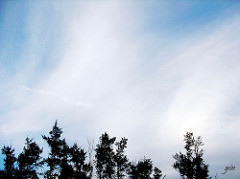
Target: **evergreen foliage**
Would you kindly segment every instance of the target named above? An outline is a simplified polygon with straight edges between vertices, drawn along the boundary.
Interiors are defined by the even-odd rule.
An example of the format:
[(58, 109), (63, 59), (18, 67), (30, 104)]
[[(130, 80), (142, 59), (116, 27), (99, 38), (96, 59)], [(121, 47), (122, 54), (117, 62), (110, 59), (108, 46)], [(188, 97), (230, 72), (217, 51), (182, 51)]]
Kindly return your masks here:
[(36, 171), (37, 167), (41, 166), (42, 163), (40, 161), (41, 157), (40, 155), (42, 152), (42, 148), (41, 150), (37, 143), (33, 141), (34, 140), (27, 137), (25, 145), (23, 149), (23, 152), (18, 155), (18, 166), (17, 177), (20, 178), (32, 178), (38, 175)]
[(203, 155), (203, 149), (199, 148), (204, 145), (200, 136), (196, 139), (194, 137), (192, 132), (187, 132), (184, 136), (185, 145), (184, 147), (186, 151), (186, 155), (180, 152), (175, 154), (173, 157), (176, 161), (173, 165), (174, 169), (178, 170), (182, 178), (193, 179), (204, 179), (208, 178), (208, 165), (204, 163), (204, 161), (202, 157)]
[(115, 153), (113, 149), (113, 145), (116, 139), (116, 137), (110, 138), (108, 134), (106, 132), (100, 137), (99, 141), (99, 145), (98, 143), (95, 150), (96, 154), (95, 155), (96, 161), (96, 165), (97, 175), (99, 179), (106, 178), (106, 179), (110, 179), (114, 177), (115, 169), (116, 164), (115, 163), (114, 159)]
[(135, 164), (131, 162), (129, 164), (128, 172), (129, 178), (134, 179), (160, 179), (165, 177), (166, 176), (162, 177), (162, 172), (163, 171), (159, 170), (156, 166), (153, 171), (153, 164), (151, 159), (148, 159), (144, 158), (144, 159), (137, 162), (137, 164)]
[[(43, 140), (48, 144), (50, 151), (49, 149), (48, 157), (42, 159), (41, 155), (43, 151), (33, 139), (27, 137), (25, 145), (22, 152), (16, 158), (14, 154), (14, 149), (10, 146), (4, 146), (2, 149), (2, 154), (5, 155), (4, 160), (4, 170), (0, 172), (0, 179), (4, 178), (13, 179), (38, 178), (39, 172), (39, 168), (45, 165), (50, 169), (44, 172), (44, 178), (52, 179), (54, 178), (65, 179), (69, 178), (80, 179), (89, 179), (93, 178), (106, 179), (121, 179), (125, 178), (138, 179), (162, 179), (166, 177), (159, 168), (153, 166), (152, 160), (144, 158), (136, 163), (130, 162), (125, 153), (127, 146), (128, 139), (124, 138), (116, 142), (116, 137), (110, 137), (106, 132), (101, 135), (95, 149), (93, 151), (93, 143), (91, 143), (88, 153), (85, 151), (75, 143), (70, 147), (62, 136), (62, 130), (56, 122), (49, 133), (49, 136), (42, 135)], [(195, 139), (192, 132), (187, 132), (184, 136), (186, 154), (179, 152), (172, 156), (176, 160), (172, 167), (180, 173), (182, 178), (193, 179), (204, 179), (208, 178), (208, 166), (203, 159), (203, 143), (200, 136)], [(89, 159), (86, 163), (87, 154), (88, 154)], [(95, 155), (95, 159), (91, 158)]]
[(44, 161), (47, 165), (49, 168), (49, 169), (45, 174), (47, 178), (53, 178), (57, 176), (59, 176), (60, 171), (61, 173), (61, 175), (65, 175), (64, 172), (66, 172), (65, 170), (68, 165), (67, 161), (68, 153), (68, 151), (67, 153), (69, 147), (67, 145), (65, 139), (61, 139), (62, 129), (57, 126), (57, 121), (55, 121), (55, 123), (51, 131), (50, 132), (49, 131), (50, 137), (48, 137), (44, 135), (42, 135), (42, 138), (46, 141), (50, 148), (50, 152), (49, 155)]
[(8, 178), (10, 179), (15, 178), (16, 169), (14, 165), (17, 160), (17, 159), (14, 154), (14, 150), (15, 151), (11, 146), (4, 146), (2, 149), (2, 154), (5, 155), (4, 164), (4, 173), (2, 173), (4, 177), (2, 178)]
[(73, 164), (74, 172), (74, 177), (76, 178), (80, 178), (85, 179), (90, 178), (89, 174), (90, 170), (90, 165), (85, 163), (86, 157), (86, 152), (82, 149), (78, 147), (77, 143), (73, 143), (75, 144), (70, 148), (70, 160)]
[(116, 152), (114, 156), (114, 160), (116, 164), (116, 175), (117, 179), (121, 179), (125, 176), (125, 172), (128, 167), (128, 159), (126, 155), (124, 153), (127, 146), (127, 140), (129, 140), (125, 138), (121, 138), (120, 142), (116, 142), (116, 148), (117, 146)]

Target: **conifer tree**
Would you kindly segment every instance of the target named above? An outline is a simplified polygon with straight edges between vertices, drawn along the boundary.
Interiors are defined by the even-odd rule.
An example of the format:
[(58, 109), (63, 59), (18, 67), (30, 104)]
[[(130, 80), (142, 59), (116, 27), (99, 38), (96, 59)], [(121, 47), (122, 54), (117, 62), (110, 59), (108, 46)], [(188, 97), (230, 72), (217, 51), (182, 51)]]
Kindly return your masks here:
[(133, 163), (134, 162), (129, 162), (128, 166), (129, 164), (128, 171), (127, 172), (130, 179), (138, 179), (139, 177), (139, 173), (138, 169), (137, 164)]
[(145, 159), (138, 161), (138, 163), (136, 165), (132, 163), (129, 164), (130, 167), (128, 171), (129, 177), (133, 179), (140, 179), (138, 178), (145, 179), (150, 179), (151, 177), (153, 165), (151, 159), (147, 159), (143, 158)]
[(2, 149), (2, 154), (5, 155), (4, 164), (4, 178), (6, 178), (10, 179), (15, 178), (16, 169), (14, 165), (17, 160), (14, 154), (14, 150), (15, 151), (11, 146), (4, 146)]
[(88, 176), (88, 172), (90, 171), (90, 165), (85, 163), (86, 157), (86, 152), (82, 149), (79, 147), (78, 147), (77, 143), (73, 143), (75, 144), (70, 148), (70, 160), (73, 164), (74, 170), (74, 177), (77, 178), (86, 179), (91, 177)]
[(74, 176), (74, 173), (72, 165), (70, 163), (71, 150), (69, 146), (67, 144), (64, 138), (62, 142), (62, 146), (61, 155), (59, 156), (60, 158), (60, 174), (59, 178), (62, 179), (69, 178)]
[(208, 176), (208, 165), (204, 163), (204, 161), (202, 157), (203, 155), (203, 149), (199, 148), (204, 145), (200, 136), (196, 139), (194, 137), (192, 132), (187, 132), (184, 136), (186, 154), (184, 154), (180, 152), (175, 154), (173, 157), (176, 161), (173, 165), (174, 169), (178, 170), (182, 178), (193, 179), (206, 179)]
[(132, 162), (131, 162), (127, 165), (129, 165), (127, 172), (130, 179), (162, 179), (166, 177), (166, 175), (163, 176), (162, 171), (156, 167), (155, 167), (153, 171), (153, 164), (151, 159), (148, 159), (144, 158), (144, 159), (137, 162), (137, 164), (135, 164)]
[(50, 148), (49, 156), (45, 159), (44, 160), (47, 165), (49, 168), (49, 170), (45, 173), (46, 177), (51, 179), (52, 178), (55, 176), (59, 176), (62, 171), (62, 167), (66, 167), (66, 161), (69, 154), (68, 153), (68, 147), (66, 143), (65, 139), (61, 139), (62, 129), (58, 127), (57, 122), (56, 120), (55, 123), (51, 131), (49, 132), (50, 136), (48, 137), (44, 135), (42, 135), (42, 138), (46, 141)]
[(41, 157), (40, 155), (42, 152), (42, 148), (41, 150), (37, 143), (33, 141), (34, 140), (27, 137), (26, 139), (26, 143), (23, 149), (23, 152), (19, 154), (18, 159), (18, 178), (32, 178), (36, 176), (37, 176), (36, 168), (42, 165), (42, 164), (40, 161)]
[(110, 179), (114, 177), (115, 171), (115, 167), (114, 156), (115, 154), (113, 149), (113, 145), (116, 139), (116, 137), (110, 138), (108, 134), (106, 132), (100, 137), (99, 141), (99, 145), (98, 143), (95, 150), (96, 154), (95, 155), (96, 161), (96, 165), (97, 175), (99, 179), (104, 179), (102, 178)]
[(114, 158), (114, 160), (116, 164), (116, 168), (117, 172), (116, 173), (117, 179), (120, 179), (124, 177), (125, 176), (124, 173), (126, 170), (128, 166), (128, 161), (127, 157), (124, 153), (127, 146), (127, 139), (125, 138), (123, 138), (119, 141), (121, 142), (116, 142), (116, 152)]

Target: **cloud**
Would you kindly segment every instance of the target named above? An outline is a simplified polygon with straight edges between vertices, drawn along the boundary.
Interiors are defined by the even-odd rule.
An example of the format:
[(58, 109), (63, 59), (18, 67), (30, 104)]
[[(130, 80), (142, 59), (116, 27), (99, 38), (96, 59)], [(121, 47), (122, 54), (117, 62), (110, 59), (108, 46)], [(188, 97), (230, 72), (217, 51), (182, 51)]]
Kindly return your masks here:
[[(71, 142), (76, 140), (84, 143), (88, 137), (97, 139), (103, 131), (107, 131), (112, 136), (125, 137), (129, 138), (128, 154), (131, 159), (138, 159), (145, 155), (152, 158), (169, 177), (177, 176), (171, 166), (173, 162), (172, 155), (183, 148), (183, 134), (188, 130), (193, 131), (195, 135), (201, 135), (205, 143), (206, 153), (213, 174), (224, 168), (228, 159), (238, 155), (234, 147), (229, 148), (225, 146), (221, 152), (216, 152), (219, 148), (227, 143), (236, 142), (240, 137), (237, 133), (238, 120), (240, 64), (238, 59), (240, 55), (238, 51), (240, 41), (238, 34), (240, 26), (238, 22), (239, 16), (229, 18), (223, 23), (213, 23), (186, 36), (179, 38), (173, 44), (170, 36), (163, 31), (159, 35), (152, 31), (145, 31), (147, 20), (129, 0), (124, 3), (107, 1), (100, 4), (95, 2), (83, 3), (74, 2), (74, 7), (69, 3), (60, 4), (52, 2), (50, 9), (54, 12), (50, 18), (55, 24), (51, 28), (57, 35), (51, 41), (43, 37), (51, 31), (45, 30), (49, 11), (44, 12), (37, 5), (30, 11), (29, 15), (36, 13), (33, 17), (29, 16), (29, 20), (26, 26), (27, 31), (30, 35), (22, 58), (27, 57), (10, 81), (1, 80), (0, 83), (6, 85), (2, 92), (2, 99), (1, 106), (7, 106), (2, 112), (3, 118), (0, 133), (5, 142), (12, 141), (13, 145), (17, 144), (22, 145), (24, 137), (29, 134), (36, 136), (48, 132), (56, 119), (63, 128), (65, 137)], [(227, 154), (228, 150), (236, 152)], [(36, 19), (39, 23), (31, 22)], [(45, 58), (52, 61), (47, 63)], [(235, 159), (236, 165), (240, 162)], [(46, 51), (48, 55), (44, 55)]]

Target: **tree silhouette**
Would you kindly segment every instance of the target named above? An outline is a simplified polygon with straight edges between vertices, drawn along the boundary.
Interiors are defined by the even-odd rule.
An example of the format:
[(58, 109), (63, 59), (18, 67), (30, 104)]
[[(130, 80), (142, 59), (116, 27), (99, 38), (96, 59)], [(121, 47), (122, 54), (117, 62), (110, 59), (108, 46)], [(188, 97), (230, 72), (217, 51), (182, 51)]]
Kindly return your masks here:
[(174, 169), (178, 170), (182, 178), (193, 179), (204, 179), (208, 177), (208, 165), (205, 164), (203, 158), (202, 159), (203, 153), (203, 149), (199, 148), (204, 145), (200, 136), (195, 140), (195, 139), (192, 132), (187, 132), (184, 136), (186, 154), (182, 154), (181, 152), (175, 154), (173, 157), (176, 161), (173, 165)]
[(66, 143), (65, 139), (61, 139), (62, 129), (57, 126), (57, 121), (55, 121), (55, 123), (51, 131), (49, 132), (50, 136), (51, 137), (47, 137), (44, 135), (42, 135), (42, 138), (46, 141), (50, 148), (49, 156), (45, 159), (44, 160), (47, 165), (48, 167), (49, 165), (49, 170), (45, 173), (46, 177), (51, 179), (52, 178), (56, 176), (59, 176), (60, 170), (61, 172), (62, 176), (64, 171), (63, 169), (62, 171), (63, 167), (68, 167), (67, 164), (68, 151), (68, 147)]
[(96, 160), (96, 166), (97, 174), (98, 178), (103, 179), (101, 178), (106, 178), (110, 179), (113, 178), (115, 171), (114, 173), (115, 167), (114, 156), (115, 154), (113, 149), (113, 145), (116, 139), (116, 137), (110, 138), (108, 134), (105, 132), (99, 139), (99, 144), (97, 144), (95, 151), (96, 152), (95, 156)]
[(146, 159), (144, 156), (144, 159), (137, 162), (139, 163), (135, 164), (131, 162), (129, 164), (128, 172), (129, 178), (134, 179), (161, 179), (165, 178), (166, 175), (163, 176), (162, 173), (162, 171), (156, 167), (155, 166), (153, 171), (153, 164), (151, 159)]
[(69, 146), (67, 144), (64, 138), (62, 141), (62, 144), (61, 149), (59, 154), (60, 164), (60, 174), (59, 178), (62, 179), (68, 178), (69, 177), (73, 177), (74, 173), (72, 165), (70, 164), (71, 150)]
[(145, 179), (150, 179), (151, 177), (153, 165), (151, 159), (147, 159), (143, 158), (145, 159), (138, 161), (139, 162), (135, 165), (134, 163), (129, 163), (129, 169), (128, 173), (130, 178), (135, 179), (140, 179), (138, 178)]
[(153, 165), (151, 159), (144, 159), (143, 161), (139, 161), (137, 166), (138, 168), (139, 173), (139, 177), (143, 179), (147, 179), (151, 178), (151, 176)]
[(128, 174), (130, 179), (138, 179), (139, 177), (139, 173), (137, 165), (136, 166), (133, 162), (129, 162), (128, 166), (129, 164), (129, 167), (127, 172)]
[(114, 160), (116, 164), (116, 168), (117, 172), (116, 175), (118, 179), (123, 178), (125, 176), (124, 173), (126, 170), (128, 166), (128, 161), (127, 157), (124, 153), (125, 148), (126, 150), (127, 144), (127, 139), (125, 138), (121, 138), (120, 142), (116, 142), (116, 152), (114, 158)]
[(40, 161), (41, 157), (40, 155), (42, 152), (42, 148), (41, 150), (37, 143), (33, 141), (34, 140), (27, 137), (25, 145), (23, 149), (23, 152), (19, 154), (18, 159), (18, 167), (19, 169), (17, 173), (18, 178), (32, 178), (36, 176), (37, 176), (36, 167), (38, 167), (42, 165), (42, 164)]
[(14, 164), (17, 160), (14, 154), (15, 149), (14, 151), (11, 146), (4, 146), (2, 149), (2, 154), (6, 155), (5, 156), (4, 163), (4, 178), (8, 178), (10, 179), (15, 177), (15, 174), (16, 170), (14, 166)]
[[(25, 145), (22, 152), (19, 154), (17, 160), (14, 154), (14, 148), (7, 146), (2, 147), (2, 153), (6, 156), (4, 160), (4, 171), (0, 171), (0, 178), (15, 179), (38, 178), (37, 168), (44, 165), (43, 170), (44, 178), (53, 179), (53, 178), (66, 179), (72, 178), (77, 179), (92, 179), (94, 170), (98, 179), (111, 179), (115, 178), (120, 179), (126, 178), (139, 179), (160, 179), (166, 176), (162, 177), (162, 172), (156, 166), (153, 170), (153, 164), (151, 159), (144, 159), (137, 162), (137, 164), (129, 161), (125, 153), (128, 139), (124, 138), (116, 142), (116, 137), (110, 137), (106, 132), (101, 135), (95, 149), (93, 143), (88, 141), (89, 147), (87, 153), (75, 143), (71, 147), (67, 144), (65, 139), (61, 137), (62, 133), (62, 129), (58, 125), (56, 120), (54, 125), (49, 133), (49, 136), (42, 135), (43, 140), (47, 143), (50, 149), (47, 158), (42, 159), (40, 155), (43, 151), (34, 140), (27, 137)], [(194, 153), (195, 157), (193, 161), (195, 165), (195, 172), (192, 176), (196, 176), (196, 178), (201, 178), (205, 176), (208, 166), (204, 164), (202, 157), (202, 151), (198, 147), (203, 145), (199, 137), (196, 141), (189, 134), (185, 137), (187, 153), (186, 158), (190, 158)], [(177, 169), (178, 166), (187, 165), (187, 164), (179, 162), (174, 165)], [(175, 159), (178, 159), (178, 156), (182, 157), (184, 155), (180, 154), (176, 154)], [(95, 151), (95, 159), (93, 159), (93, 151)], [(89, 159), (86, 163), (87, 154)], [(18, 165), (15, 165), (16, 160)], [(93, 169), (94, 165), (96, 170)]]
[(73, 164), (74, 168), (74, 176), (75, 178), (79, 178), (83, 179), (90, 178), (88, 175), (88, 173), (90, 170), (90, 165), (85, 163), (86, 156), (86, 152), (82, 149), (78, 147), (77, 143), (73, 143), (75, 144), (70, 148), (70, 160)]

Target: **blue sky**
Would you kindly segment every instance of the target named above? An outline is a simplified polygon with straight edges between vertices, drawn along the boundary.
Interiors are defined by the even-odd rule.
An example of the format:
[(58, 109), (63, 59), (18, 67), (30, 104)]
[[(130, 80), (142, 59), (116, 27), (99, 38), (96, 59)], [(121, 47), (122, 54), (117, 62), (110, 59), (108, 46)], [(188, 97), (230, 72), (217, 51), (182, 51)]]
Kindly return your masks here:
[[(197, 136), (202, 136), (205, 146), (205, 161), (209, 163), (211, 177), (217, 173), (222, 178), (239, 178), (240, 174), (240, 137), (238, 130), (240, 115), (239, 111), (240, 103), (240, 54), (239, 50), (240, 44), (239, 32), (240, 28), (240, 3), (235, 1), (134, 1), (100, 1), (71, 1), (65, 2), (61, 1), (0, 1), (0, 110), (1, 122), (0, 129), (1, 145), (13, 145), (16, 149), (16, 153), (20, 152), (26, 136), (34, 137), (41, 146), (45, 146), (39, 134), (47, 134), (56, 119), (64, 130), (64, 137), (71, 143), (78, 141), (81, 145), (86, 146), (88, 138), (94, 138), (96, 143), (98, 138), (104, 131), (109, 132), (111, 136), (126, 137), (129, 141), (127, 152), (131, 160), (138, 160), (144, 156), (152, 158), (154, 162), (170, 178), (175, 178), (179, 175), (171, 166), (174, 161), (172, 156), (175, 152), (183, 151), (183, 136), (186, 131), (192, 131)], [(236, 166), (235, 170), (222, 177), (221, 174), (226, 166), (232, 164)]]

